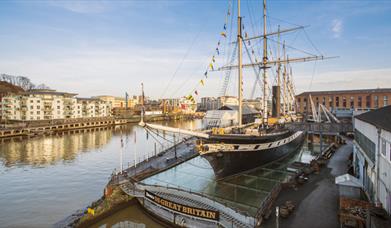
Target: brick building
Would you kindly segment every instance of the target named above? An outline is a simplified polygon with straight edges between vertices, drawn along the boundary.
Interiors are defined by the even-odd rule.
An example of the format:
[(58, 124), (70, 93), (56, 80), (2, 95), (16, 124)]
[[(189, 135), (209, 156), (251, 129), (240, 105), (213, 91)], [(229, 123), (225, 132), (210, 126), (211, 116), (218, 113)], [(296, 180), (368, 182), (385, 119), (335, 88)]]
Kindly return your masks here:
[(311, 113), (311, 105), (309, 97), (311, 95), (312, 99), (316, 108), (319, 104), (323, 104), (327, 108), (333, 112), (344, 110), (355, 111), (360, 111), (376, 109), (382, 107), (386, 106), (391, 104), (391, 88), (379, 88), (377, 89), (370, 89), (350, 90), (328, 91), (317, 91), (305, 92), (300, 94), (296, 96), (296, 104), (297, 112), (304, 114), (308, 114)]

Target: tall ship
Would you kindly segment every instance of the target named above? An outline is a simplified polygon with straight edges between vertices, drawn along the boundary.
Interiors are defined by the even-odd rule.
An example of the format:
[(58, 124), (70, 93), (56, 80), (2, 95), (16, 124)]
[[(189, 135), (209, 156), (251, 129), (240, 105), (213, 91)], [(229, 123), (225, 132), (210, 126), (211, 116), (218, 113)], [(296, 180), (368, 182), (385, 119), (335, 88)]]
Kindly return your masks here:
[[(218, 179), (256, 168), (268, 163), (282, 158), (300, 149), (305, 139), (305, 132), (286, 128), (285, 122), (294, 120), (295, 113), (293, 87), (291, 83), (287, 78), (288, 73), (286, 68), (288, 63), (303, 62), (326, 59), (323, 55), (313, 55), (308, 57), (294, 58), (280, 57), (280, 45), (285, 50), (285, 45), (280, 40), (280, 34), (304, 28), (302, 26), (271, 32), (267, 32), (266, 0), (263, 0), (263, 14), (262, 18), (263, 24), (263, 34), (248, 38), (247, 32), (243, 37), (243, 30), (240, 0), (237, 0), (237, 29), (236, 50), (237, 64), (231, 64), (218, 68), (219, 71), (226, 71), (237, 70), (237, 95), (238, 99), (237, 122), (234, 126), (198, 131), (175, 128), (155, 124), (145, 123), (142, 118), (139, 125), (154, 132), (163, 131), (192, 136), (197, 138), (197, 152), (208, 161), (213, 169), (216, 177)], [(262, 93), (261, 110), (258, 118), (253, 122), (243, 123), (243, 68), (253, 68), (262, 78)], [(248, 43), (255, 40), (262, 41), (261, 61), (251, 61), (251, 63), (243, 64), (243, 45), (248, 52)], [(268, 109), (269, 93), (268, 73), (272, 67), (276, 67), (276, 84), (272, 86), (271, 113)], [(278, 54), (276, 58), (269, 58), (268, 49), (268, 40), (276, 36), (278, 37)], [(282, 103), (280, 94), (282, 94)]]

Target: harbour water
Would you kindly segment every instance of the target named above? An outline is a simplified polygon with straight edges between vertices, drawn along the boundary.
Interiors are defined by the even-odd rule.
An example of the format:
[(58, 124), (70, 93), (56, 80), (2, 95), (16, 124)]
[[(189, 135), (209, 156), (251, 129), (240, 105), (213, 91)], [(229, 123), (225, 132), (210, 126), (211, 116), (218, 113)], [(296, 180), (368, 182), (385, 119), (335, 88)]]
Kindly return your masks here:
[[(56, 222), (71, 214), (76, 210), (84, 208), (88, 205), (102, 196), (104, 187), (115, 169), (119, 169), (120, 163), (121, 137), (124, 143), (123, 152), (123, 161), (124, 167), (133, 164), (135, 159), (139, 161), (145, 159), (155, 153), (155, 145), (156, 141), (137, 125), (133, 124), (106, 128), (86, 129), (79, 132), (68, 132), (59, 135), (43, 136), (27, 139), (17, 138), (3, 139), (0, 144), (0, 227), (50, 227)], [(202, 128), (202, 120), (192, 121), (173, 121), (164, 123), (170, 126), (192, 129)], [(123, 216), (129, 216), (128, 221), (133, 221), (131, 216), (135, 215), (134, 222), (138, 224), (142, 222), (136, 214), (141, 213), (137, 209), (125, 209), (118, 222), (123, 221)], [(167, 141), (165, 145), (156, 144), (157, 151), (171, 144)], [(127, 213), (126, 210), (135, 210), (137, 213)], [(115, 215), (110, 222), (116, 225)], [(146, 225), (152, 222), (143, 217)]]

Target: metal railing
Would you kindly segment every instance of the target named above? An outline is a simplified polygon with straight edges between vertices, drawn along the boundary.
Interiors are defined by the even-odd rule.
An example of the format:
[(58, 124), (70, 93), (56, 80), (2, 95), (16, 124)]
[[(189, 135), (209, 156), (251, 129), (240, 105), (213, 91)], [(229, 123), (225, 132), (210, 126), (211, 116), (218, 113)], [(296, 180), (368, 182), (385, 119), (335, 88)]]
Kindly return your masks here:
[(353, 125), (350, 123), (311, 123), (303, 122), (299, 123), (295, 122), (296, 123), (292, 123), (286, 124), (287, 127), (291, 129), (299, 130), (303, 130), (308, 132), (312, 132), (319, 133), (319, 132), (326, 133), (341, 133), (352, 132), (353, 130)]
[(241, 212), (219, 202), (207, 195), (197, 192), (180, 188), (165, 186), (154, 185), (150, 185), (142, 183), (138, 183), (134, 186), (137, 191), (142, 191), (146, 190), (154, 192), (162, 192), (168, 194), (177, 195), (178, 197), (182, 197), (190, 199), (201, 204), (207, 205), (208, 207), (213, 208), (217, 210), (222, 214), (220, 222), (224, 227), (231, 227), (233, 219), (237, 225), (242, 225), (242, 227), (253, 227), (255, 224), (255, 219), (249, 215), (245, 215)]

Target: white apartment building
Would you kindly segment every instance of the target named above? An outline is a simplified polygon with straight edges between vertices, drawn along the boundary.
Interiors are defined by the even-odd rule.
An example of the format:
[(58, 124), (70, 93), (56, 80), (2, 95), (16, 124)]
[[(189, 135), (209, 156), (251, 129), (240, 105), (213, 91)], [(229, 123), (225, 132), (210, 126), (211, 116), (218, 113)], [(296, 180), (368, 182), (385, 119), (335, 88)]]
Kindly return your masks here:
[(16, 93), (11, 93), (3, 96), (0, 102), (0, 113), (2, 113), (1, 119), (14, 120), (40, 120), (63, 119), (89, 117), (101, 117), (110, 116), (111, 112), (111, 105), (108, 103), (98, 99), (82, 98), (76, 98), (76, 94), (72, 93), (58, 92), (54, 90), (31, 90), (31, 91)]
[(364, 113), (355, 117), (354, 120), (354, 128), (355, 134), (353, 164), (356, 177), (362, 182), (365, 190), (372, 201), (376, 203), (381, 203), (382, 207), (387, 210), (390, 215), (391, 213), (391, 106), (387, 106), (382, 108)]
[(239, 104), (238, 98), (233, 96), (221, 96), (216, 98), (212, 97), (203, 97), (201, 98), (201, 102), (199, 105), (199, 109), (204, 111), (213, 110), (217, 110), (223, 106), (227, 105), (231, 105), (235, 106)]
[[(118, 97), (106, 95), (102, 95), (100, 96), (96, 96), (92, 98), (97, 98), (106, 102), (110, 103), (112, 108), (126, 108), (126, 99), (122, 97)], [(130, 98), (129, 97), (127, 102), (128, 108), (134, 108), (138, 103), (139, 105), (139, 101), (137, 96), (134, 96)]]

